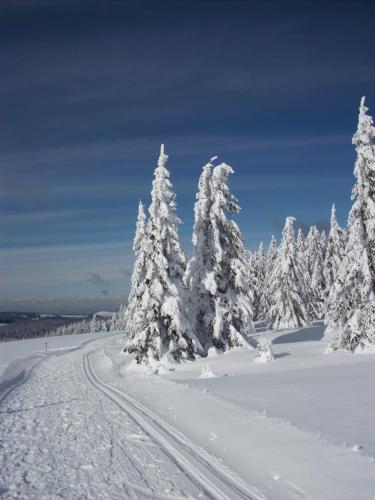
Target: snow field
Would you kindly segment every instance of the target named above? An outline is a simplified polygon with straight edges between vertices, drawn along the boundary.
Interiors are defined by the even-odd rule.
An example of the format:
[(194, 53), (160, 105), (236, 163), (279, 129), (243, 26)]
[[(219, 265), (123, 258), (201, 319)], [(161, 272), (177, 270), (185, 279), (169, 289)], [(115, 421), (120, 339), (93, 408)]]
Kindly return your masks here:
[[(373, 417), (375, 410), (375, 403), (371, 387), (375, 368), (375, 355), (360, 356), (343, 353), (323, 355), (327, 341), (323, 336), (323, 325), (318, 322), (313, 327), (279, 332), (265, 332), (268, 340), (274, 339), (275, 362), (260, 365), (255, 363), (256, 353), (241, 349), (197, 361), (170, 365), (159, 377), (143, 375), (126, 369), (130, 360), (115, 349), (95, 353), (97, 357), (110, 356), (114, 367), (102, 371), (100, 375), (112, 385), (124, 388), (134, 397), (216, 457), (247, 482), (250, 487), (267, 498), (368, 499), (375, 490), (375, 441)], [(207, 372), (207, 364), (217, 377), (202, 378), (201, 374)]]
[(32, 374), (22, 387), (15, 390), (3, 403), (1, 409), (1, 439), (3, 446), (1, 457), (1, 479), (0, 488), (5, 498), (49, 499), (54, 498), (99, 498), (103, 499), (132, 498), (197, 498), (202, 491), (181, 470), (135, 421), (114, 402), (105, 396), (101, 397), (97, 389), (87, 378), (83, 362), (83, 351), (77, 350), (68, 355), (46, 360)]
[(132, 369), (133, 358), (121, 351), (125, 338), (120, 334), (97, 338), (69, 351), (56, 350), (50, 357), (41, 358), (26, 380), (20, 382), (0, 404), (0, 491), (5, 499), (97, 498), (104, 499), (131, 498), (240, 498), (285, 500), (295, 498), (368, 500), (375, 490), (375, 445), (373, 417), (375, 406), (371, 384), (375, 370), (375, 354), (357, 355), (342, 353), (323, 355), (327, 342), (323, 335), (323, 325), (318, 322), (313, 327), (275, 332), (264, 331), (263, 323), (256, 324), (257, 333), (273, 343), (274, 361), (266, 364), (256, 364), (256, 350), (237, 348), (223, 355), (211, 349), (209, 357), (192, 362), (165, 362), (159, 376)]

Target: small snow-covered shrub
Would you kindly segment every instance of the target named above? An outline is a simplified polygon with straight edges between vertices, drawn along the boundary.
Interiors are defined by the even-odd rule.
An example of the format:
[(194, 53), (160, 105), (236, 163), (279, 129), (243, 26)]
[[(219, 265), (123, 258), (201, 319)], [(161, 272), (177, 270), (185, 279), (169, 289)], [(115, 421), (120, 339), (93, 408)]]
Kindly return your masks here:
[(217, 375), (212, 369), (209, 365), (205, 365), (202, 369), (199, 378), (213, 378), (217, 377)]
[(274, 358), (273, 352), (270, 343), (263, 338), (259, 342), (257, 348), (257, 357), (255, 358), (255, 362), (258, 363), (267, 363), (273, 360)]

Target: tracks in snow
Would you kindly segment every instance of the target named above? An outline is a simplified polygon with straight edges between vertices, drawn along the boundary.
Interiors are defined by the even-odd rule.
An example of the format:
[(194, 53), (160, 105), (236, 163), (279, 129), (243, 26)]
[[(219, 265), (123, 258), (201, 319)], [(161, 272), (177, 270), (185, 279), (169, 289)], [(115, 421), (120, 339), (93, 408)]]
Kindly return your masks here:
[(216, 500), (259, 500), (264, 498), (257, 493), (249, 489), (243, 482), (236, 478), (222, 466), (214, 462), (212, 457), (190, 441), (182, 434), (137, 401), (122, 391), (102, 381), (94, 371), (90, 357), (91, 353), (83, 353), (83, 368), (88, 381), (99, 391), (126, 413), (164, 452), (205, 495), (209, 498)]

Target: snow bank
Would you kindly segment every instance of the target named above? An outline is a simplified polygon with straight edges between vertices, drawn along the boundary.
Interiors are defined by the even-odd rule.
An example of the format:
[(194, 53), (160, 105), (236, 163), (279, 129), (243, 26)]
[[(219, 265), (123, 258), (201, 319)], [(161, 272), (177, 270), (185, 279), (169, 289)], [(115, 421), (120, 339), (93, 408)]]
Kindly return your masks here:
[[(323, 323), (317, 322), (314, 326), (280, 332), (265, 331), (255, 337), (272, 343), (274, 359), (271, 363), (255, 363), (257, 352), (240, 349), (211, 357), (207, 366), (207, 358), (178, 364), (158, 377), (141, 377), (135, 372), (126, 372), (121, 378), (114, 372), (101, 372), (107, 381), (126, 391), (231, 469), (270, 499), (310, 498), (368, 499), (375, 489), (375, 434), (372, 430), (375, 411), (375, 400), (372, 387), (375, 370), (375, 355), (357, 356), (342, 351), (326, 356), (322, 355), (328, 341), (322, 334)], [(131, 362), (131, 356), (123, 356), (122, 362), (125, 367)]]

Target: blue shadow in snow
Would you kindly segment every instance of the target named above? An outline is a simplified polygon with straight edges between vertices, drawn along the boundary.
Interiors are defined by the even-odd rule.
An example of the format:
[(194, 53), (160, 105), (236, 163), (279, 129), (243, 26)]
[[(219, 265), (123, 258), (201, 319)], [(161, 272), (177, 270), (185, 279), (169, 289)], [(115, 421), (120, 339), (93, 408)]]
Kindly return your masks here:
[(288, 352), (281, 352), (283, 353), (275, 354), (274, 355), (274, 359), (277, 359), (285, 357), (290, 355), (290, 353)]
[(14, 385), (17, 385), (25, 378), (26, 374), (25, 370), (22, 370), (18, 375), (14, 377), (9, 380), (5, 380), (0, 383), (0, 395), (1, 395), (7, 391), (8, 389)]
[(321, 321), (320, 323), (312, 326), (294, 331), (280, 336), (274, 339), (272, 343), (275, 344), (293, 343), (298, 342), (314, 341), (318, 341), (322, 339), (324, 335), (324, 325)]

